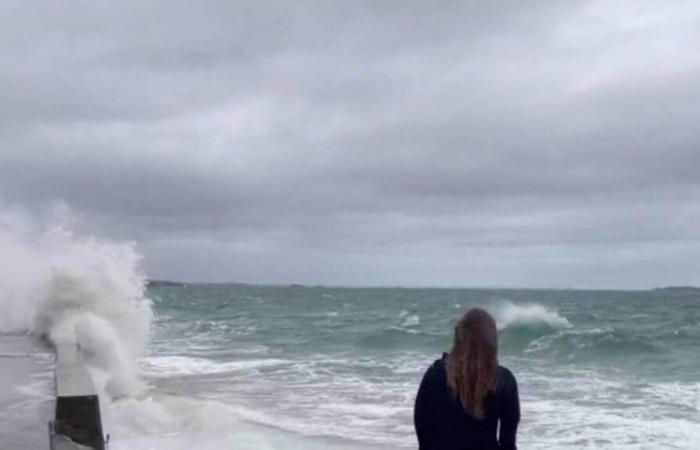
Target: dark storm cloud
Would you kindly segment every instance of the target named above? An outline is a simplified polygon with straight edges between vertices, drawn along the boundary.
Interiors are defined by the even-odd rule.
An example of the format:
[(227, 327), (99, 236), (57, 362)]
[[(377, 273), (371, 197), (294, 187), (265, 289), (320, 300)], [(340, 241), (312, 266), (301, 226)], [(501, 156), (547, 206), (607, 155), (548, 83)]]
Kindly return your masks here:
[(700, 242), (700, 149), (700, 82), (700, 9), (692, 2), (451, 2), (74, 2), (4, 2), (0, 19), (0, 136), (0, 199), (34, 210), (61, 199), (102, 233), (139, 241), (146, 255), (147, 269), (156, 276), (198, 279), (367, 284), (449, 284), (646, 286), (656, 283), (697, 283)]

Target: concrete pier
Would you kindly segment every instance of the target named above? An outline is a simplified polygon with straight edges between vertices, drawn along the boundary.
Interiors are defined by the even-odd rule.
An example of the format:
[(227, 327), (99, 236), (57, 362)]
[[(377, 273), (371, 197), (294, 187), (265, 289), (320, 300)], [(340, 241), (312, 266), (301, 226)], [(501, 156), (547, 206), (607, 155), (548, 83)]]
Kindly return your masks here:
[(0, 334), (0, 406), (0, 449), (15, 450), (40, 450), (49, 448), (49, 422), (53, 419), (55, 402), (53, 394), (53, 358), (49, 350), (38, 347), (29, 335), (8, 335)]
[(61, 450), (68, 447), (65, 439), (55, 437), (60, 436), (69, 438), (72, 442), (91, 449), (103, 450), (105, 446), (101, 417), (99, 398), (91, 378), (84, 364), (78, 348), (73, 344), (57, 344), (55, 348), (56, 354), (56, 366), (55, 371), (56, 393), (55, 418), (53, 425), (52, 450)]

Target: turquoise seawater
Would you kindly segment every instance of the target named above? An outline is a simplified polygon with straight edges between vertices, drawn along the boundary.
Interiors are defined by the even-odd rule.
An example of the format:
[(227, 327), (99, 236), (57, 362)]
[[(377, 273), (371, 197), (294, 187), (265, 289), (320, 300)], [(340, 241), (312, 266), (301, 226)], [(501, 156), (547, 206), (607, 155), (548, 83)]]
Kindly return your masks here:
[(246, 422), (288, 436), (323, 442), (319, 448), (357, 444), (357, 448), (416, 448), (411, 413), (417, 386), (427, 366), (449, 348), (453, 324), (472, 305), (490, 310), (499, 324), (501, 341), (500, 360), (518, 377), (522, 406), (522, 421), (518, 440), (522, 449), (612, 448), (617, 449), (663, 448), (700, 449), (700, 294), (691, 292), (644, 291), (512, 290), (288, 287), (202, 285), (150, 287), (148, 294), (154, 302), (155, 319), (147, 355), (141, 369), (154, 392), (226, 405)]

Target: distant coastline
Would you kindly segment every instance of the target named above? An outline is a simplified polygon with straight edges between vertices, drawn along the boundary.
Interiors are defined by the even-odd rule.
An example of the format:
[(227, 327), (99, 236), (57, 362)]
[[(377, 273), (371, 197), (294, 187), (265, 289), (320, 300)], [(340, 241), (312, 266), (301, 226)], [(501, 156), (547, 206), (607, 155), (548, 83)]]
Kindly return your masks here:
[(654, 288), (653, 291), (658, 292), (662, 292), (676, 294), (687, 295), (693, 295), (700, 294), (700, 287), (690, 286), (669, 286), (663, 287)]
[(445, 289), (488, 290), (513, 291), (523, 290), (560, 291), (635, 291), (664, 292), (672, 294), (693, 295), (700, 294), (700, 287), (687, 285), (685, 286), (665, 286), (645, 289), (641, 288), (635, 289), (591, 288), (577, 288), (573, 287), (565, 288), (557, 287), (551, 288), (535, 287), (491, 287), (475, 286), (469, 287), (465, 286), (445, 287), (415, 286), (408, 287), (404, 286), (352, 286), (330, 285), (307, 285), (299, 283), (283, 284), (267, 284), (247, 283), (238, 281), (226, 282), (190, 282), (156, 279), (147, 279), (146, 282), (147, 287), (185, 287), (204, 284), (223, 285), (262, 286), (289, 288), (323, 288), (340, 289), (344, 288), (359, 289), (363, 288), (372, 289)]
[(163, 280), (156, 280), (146, 279), (146, 287), (186, 287), (189, 283), (175, 281)]

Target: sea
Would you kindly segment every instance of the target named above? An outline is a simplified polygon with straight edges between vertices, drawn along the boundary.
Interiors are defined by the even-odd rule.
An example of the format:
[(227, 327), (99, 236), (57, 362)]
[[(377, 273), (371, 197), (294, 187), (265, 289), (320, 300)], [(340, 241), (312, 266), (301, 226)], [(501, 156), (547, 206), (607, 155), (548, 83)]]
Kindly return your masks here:
[[(0, 334), (21, 334), (45, 342), (73, 342), (79, 346), (99, 391), (105, 431), (109, 434), (109, 450), (320, 449), (417, 449), (412, 414), (417, 387), (427, 367), (449, 349), (455, 322), (471, 307), (486, 308), (496, 319), (500, 335), (500, 363), (511, 369), (518, 381), (522, 412), (518, 437), (519, 449), (700, 449), (700, 290), (666, 289), (632, 291), (594, 290), (379, 288), (221, 284), (148, 283), (135, 245), (79, 237), (61, 228), (38, 233), (7, 229), (0, 233), (0, 245), (5, 262), (0, 279)], [(25, 404), (45, 401), (52, 391), (52, 377), (46, 373), (33, 375)]]
[(449, 349), (454, 324), (466, 310), (477, 305), (493, 313), (500, 330), (500, 363), (510, 368), (518, 378), (522, 407), (522, 421), (518, 437), (521, 449), (617, 449), (700, 448), (700, 292), (667, 290), (645, 291), (353, 288), (192, 284), (149, 288), (148, 295), (153, 301), (154, 320), (152, 338), (140, 368), (153, 395), (202, 401), (200, 414), (186, 408), (182, 429), (170, 429), (171, 437), (147, 430), (130, 438), (140, 440), (195, 438), (208, 448), (237, 448), (237, 426), (212, 431), (206, 414), (229, 414), (255, 426), (247, 431), (253, 441), (256, 433), (279, 436), (264, 444), (271, 448), (288, 448), (287, 440), (302, 449), (318, 441), (318, 448), (417, 448), (411, 416), (417, 387), (426, 368)]

